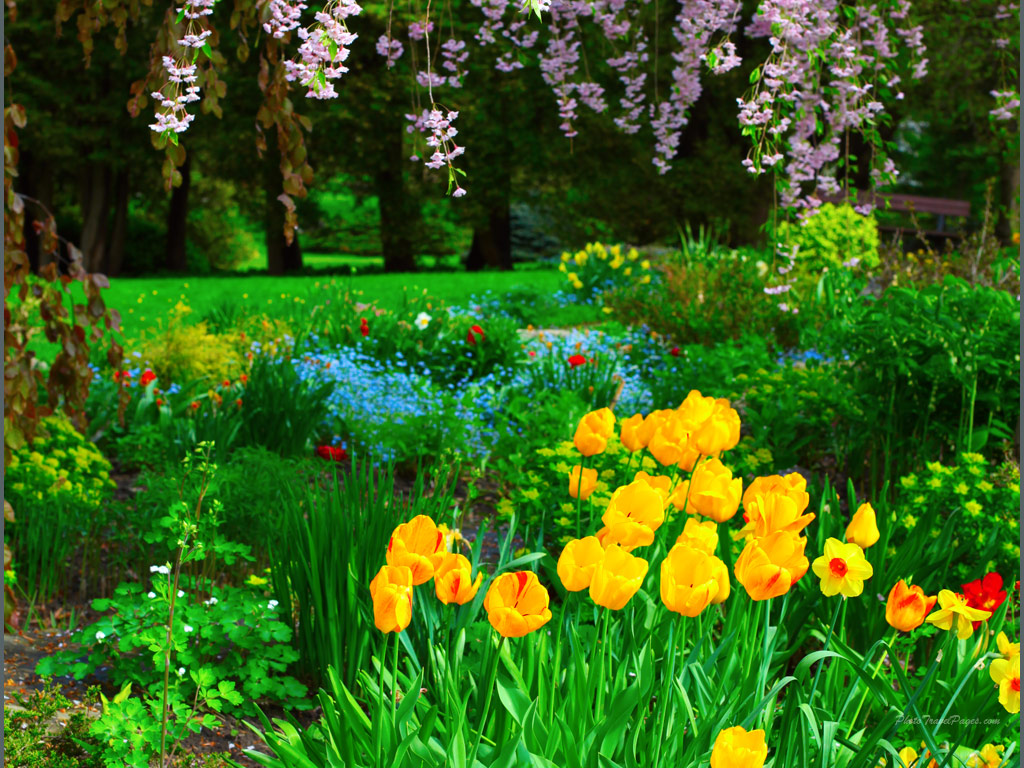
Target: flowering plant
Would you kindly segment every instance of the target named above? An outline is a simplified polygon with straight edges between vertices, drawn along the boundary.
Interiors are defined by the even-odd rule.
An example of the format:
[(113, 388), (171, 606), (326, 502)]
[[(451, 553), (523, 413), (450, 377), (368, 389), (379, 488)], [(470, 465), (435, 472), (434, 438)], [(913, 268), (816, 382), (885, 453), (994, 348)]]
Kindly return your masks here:
[(573, 254), (566, 252), (562, 254), (559, 270), (565, 274), (570, 288), (583, 298), (592, 299), (607, 290), (628, 285), (648, 285), (652, 279), (651, 262), (647, 259), (641, 260), (639, 252), (634, 248), (626, 248), (620, 244), (609, 246), (597, 242), (589, 243), (581, 250)]

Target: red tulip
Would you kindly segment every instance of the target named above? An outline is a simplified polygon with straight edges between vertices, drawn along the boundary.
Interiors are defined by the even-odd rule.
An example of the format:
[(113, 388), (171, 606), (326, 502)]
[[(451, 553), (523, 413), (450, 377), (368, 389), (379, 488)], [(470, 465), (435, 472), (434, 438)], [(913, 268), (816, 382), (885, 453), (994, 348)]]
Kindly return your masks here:
[(670, 354), (675, 357), (678, 357), (680, 354), (680, 349), (678, 346), (674, 347), (670, 350)]
[(143, 373), (140, 378), (140, 385), (145, 388), (149, 383), (156, 380), (157, 376), (150, 369), (146, 369)]
[[(963, 584), (963, 594), (966, 598), (968, 607), (984, 610), (994, 613), (1005, 600), (1008, 595), (1003, 588), (1003, 578), (997, 573), (993, 572), (986, 575), (982, 578)], [(978, 629), (981, 622), (974, 622), (974, 628)]]
[(347, 453), (344, 448), (330, 446), (328, 445), (321, 445), (316, 448), (316, 455), (326, 460), (331, 460), (338, 462), (345, 460), (347, 457)]
[(360, 331), (362, 336), (367, 337), (369, 334), (369, 329), (368, 322), (365, 317), (360, 319)]
[(483, 329), (478, 325), (472, 325), (467, 334), (467, 343), (473, 346), (477, 345), (478, 338), (482, 341), (485, 337)]
[(583, 365), (588, 361), (583, 355), (579, 354), (574, 354), (568, 358), (568, 364), (573, 368)]

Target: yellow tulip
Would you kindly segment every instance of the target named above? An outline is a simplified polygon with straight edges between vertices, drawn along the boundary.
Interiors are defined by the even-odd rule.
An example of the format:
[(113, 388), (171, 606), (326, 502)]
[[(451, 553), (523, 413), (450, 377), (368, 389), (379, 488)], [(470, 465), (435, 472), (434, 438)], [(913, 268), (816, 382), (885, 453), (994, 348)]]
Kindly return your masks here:
[(615, 419), (611, 409), (603, 408), (585, 415), (578, 424), (574, 437), (574, 445), (581, 454), (588, 457), (602, 453), (606, 447), (607, 441), (614, 429)]
[(653, 542), (654, 532), (664, 521), (664, 503), (660, 494), (644, 480), (638, 480), (615, 490), (602, 517), (602, 521), (608, 530), (605, 545), (617, 543), (630, 550), (638, 546), (647, 546)]
[(578, 464), (569, 472), (569, 481), (568, 490), (570, 497), (575, 498), (579, 497), (582, 500), (587, 500), (596, 487), (597, 479), (597, 470), (593, 468), (582, 468), (582, 489), (580, 486), (581, 468)]
[(595, 568), (589, 590), (590, 597), (596, 604), (611, 610), (621, 610), (641, 587), (649, 566), (645, 559), (631, 555), (618, 545), (613, 544), (604, 551), (604, 556)]
[(552, 615), (549, 609), (549, 594), (533, 572), (520, 571), (500, 575), (493, 581), (484, 601), (484, 608), (487, 612), (489, 622), (498, 633), (505, 637), (521, 637), (534, 631), (550, 621)]
[(557, 563), (557, 573), (565, 588), (571, 592), (577, 592), (589, 588), (592, 580), (595, 569), (604, 556), (604, 549), (599, 539), (591, 536), (580, 539), (574, 539), (565, 545)]
[(644, 481), (662, 496), (663, 501), (667, 501), (672, 481), (670, 477), (663, 475), (649, 475), (646, 471), (640, 470), (634, 475), (634, 481)]
[(753, 600), (757, 601), (785, 595), (797, 581), (804, 576), (810, 564), (804, 554), (807, 540), (792, 532), (780, 531), (762, 538), (750, 540), (737, 560), (734, 569), (736, 577)]
[(821, 591), (826, 597), (841, 594), (845, 597), (855, 597), (863, 593), (864, 581), (872, 576), (873, 568), (866, 559), (862, 549), (856, 544), (843, 542), (834, 538), (829, 538), (824, 545), (824, 553), (813, 562), (812, 569), (819, 578)]
[(668, 609), (687, 617), (696, 617), (708, 606), (717, 595), (719, 590), (719, 583), (716, 577), (716, 562), (721, 562), (718, 558), (704, 552), (682, 544), (676, 544), (662, 562), (661, 571), (660, 593), (663, 602)]
[(646, 447), (646, 441), (641, 440), (640, 434), (640, 430), (645, 420), (641, 414), (637, 413), (622, 422), (620, 434), (620, 440), (624, 447), (631, 452), (636, 452), (641, 450)]
[(767, 758), (767, 748), (764, 731), (759, 729), (748, 732), (742, 726), (735, 726), (719, 732), (714, 743), (710, 762), (711, 768), (762, 768)]
[(748, 487), (743, 496), (744, 519), (751, 521), (761, 515), (759, 508), (759, 497), (774, 494), (787, 496), (795, 502), (797, 516), (802, 515), (809, 505), (809, 495), (806, 490), (806, 481), (799, 473), (793, 472), (784, 477), (777, 475), (756, 478)]
[(683, 420), (675, 413), (671, 413), (661, 419), (650, 439), (647, 448), (658, 462), (665, 466), (677, 465), (690, 456), (689, 444), (690, 435)]
[(855, 543), (863, 549), (871, 547), (879, 540), (880, 536), (876, 521), (876, 515), (870, 503), (864, 503), (858, 508), (846, 530), (845, 541)]
[(908, 587), (904, 580), (900, 580), (894, 586), (889, 594), (886, 607), (886, 622), (899, 631), (909, 632), (921, 625), (936, 603), (937, 597), (925, 595), (921, 587), (916, 585)]
[(714, 554), (718, 544), (717, 524), (713, 520), (699, 521), (695, 518), (691, 517), (686, 520), (683, 531), (677, 539), (676, 544), (688, 546), (708, 554)]
[(386, 555), (386, 562), (390, 565), (403, 565), (410, 568), (414, 585), (420, 585), (430, 580), (447, 552), (445, 535), (428, 516), (420, 515), (408, 522), (401, 524), (395, 528), (388, 545)]
[(973, 622), (987, 620), (992, 612), (969, 607), (964, 597), (949, 590), (941, 590), (938, 595), (939, 609), (927, 617), (926, 621), (941, 629), (951, 631), (955, 628), (959, 639), (969, 638), (973, 633)]
[(719, 459), (713, 458), (698, 465), (693, 472), (691, 479), (680, 484), (673, 496), (672, 502), (679, 510), (685, 502), (687, 511), (708, 517), (718, 523), (722, 523), (732, 518), (738, 510), (742, 492), (742, 478), (732, 478), (732, 472)]
[(374, 612), (374, 622), (377, 629), (385, 633), (402, 631), (410, 624), (412, 613), (413, 585), (413, 575), (411, 569), (405, 566), (383, 565), (369, 585)]
[(464, 556), (460, 554), (448, 554), (436, 571), (434, 579), (436, 595), (441, 602), (447, 605), (452, 604), (463, 605), (475, 598), (483, 579), (483, 573), (479, 573), (474, 581), (471, 574), (472, 567), (470, 561)]

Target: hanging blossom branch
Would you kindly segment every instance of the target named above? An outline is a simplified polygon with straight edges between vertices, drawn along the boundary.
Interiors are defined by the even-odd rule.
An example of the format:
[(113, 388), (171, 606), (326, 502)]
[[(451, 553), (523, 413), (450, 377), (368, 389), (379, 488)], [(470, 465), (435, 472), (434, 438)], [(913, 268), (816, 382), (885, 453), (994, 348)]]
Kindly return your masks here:
[(205, 17), (212, 14), (216, 0), (186, 0), (184, 6), (178, 9), (177, 23), (185, 22), (185, 34), (176, 41), (183, 53), (177, 58), (165, 54), (162, 58), (163, 67), (167, 75), (167, 82), (158, 90), (150, 94), (157, 104), (156, 122), (149, 126), (153, 131), (166, 137), (174, 144), (178, 143), (177, 134), (185, 132), (195, 116), (188, 112), (187, 105), (200, 100), (200, 89), (197, 83), (198, 59), (201, 50), (209, 59), (213, 56), (207, 40), (213, 32), (205, 25)]
[[(1011, 46), (1013, 34), (1018, 29), (1016, 24), (1006, 25), (1005, 36), (994, 39), (994, 46), (999, 51), (1000, 77), (1003, 83), (1001, 87), (990, 92), (997, 105), (988, 113), (994, 122), (1011, 121), (1019, 117), (1020, 95), (1015, 86), (1017, 75), (1015, 67), (1019, 53), (1019, 39), (1016, 46)], [(999, 4), (994, 15), (994, 20), (998, 26), (1003, 22), (1014, 21), (1014, 14), (1019, 13), (1019, 4), (1015, 3)]]
[[(752, 174), (761, 174), (774, 167), (782, 207), (808, 212), (820, 206), (823, 196), (849, 192), (849, 174), (856, 169), (847, 151), (850, 133), (859, 133), (871, 146), (872, 179), (883, 184), (895, 177), (895, 167), (885, 155), (884, 144), (876, 126), (882, 118), (883, 105), (875, 95), (881, 86), (896, 90), (902, 77), (900, 72), (909, 67), (912, 79), (925, 76), (927, 64), (920, 26), (909, 26), (909, 0), (896, 0), (848, 9), (833, 0), (812, 3), (804, 0), (764, 0), (748, 32), (752, 37), (767, 37), (772, 49), (766, 61), (751, 74), (752, 90), (738, 101), (742, 131), (752, 140), (752, 148), (744, 164)], [(893, 35), (901, 39), (911, 61), (902, 61)], [(845, 176), (843, 185), (837, 177), (839, 171)]]
[[(285, 77), (290, 82), (297, 81), (307, 88), (306, 98), (331, 99), (339, 96), (332, 83), (350, 70), (344, 64), (350, 53), (350, 45), (359, 37), (348, 30), (347, 19), (362, 12), (362, 7), (354, 0), (329, 1), (315, 16), (315, 23), (305, 28), (298, 27), (298, 15), (305, 6), (301, 3), (291, 5), (284, 0), (277, 0), (276, 5), (282, 9), (282, 22), (274, 33), (276, 38), (278, 31), (298, 28), (297, 35), (302, 42), (298, 50), (298, 60), (285, 61)], [(295, 13), (294, 17), (285, 12), (285, 5)]]

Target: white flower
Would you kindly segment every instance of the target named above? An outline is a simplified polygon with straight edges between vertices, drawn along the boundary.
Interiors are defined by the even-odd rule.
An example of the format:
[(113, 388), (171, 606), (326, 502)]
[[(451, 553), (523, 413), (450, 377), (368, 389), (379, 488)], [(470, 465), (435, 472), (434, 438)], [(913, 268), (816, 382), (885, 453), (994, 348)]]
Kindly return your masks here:
[(151, 565), (150, 568), (150, 573), (154, 573), (158, 572), (160, 567), (156, 565)]
[(184, 597), (185, 593), (181, 590), (179, 590), (177, 594), (177, 597), (180, 598)]
[(218, 602), (217, 598), (211, 596), (208, 600), (204, 601), (204, 604), (212, 606), (217, 604)]
[(105, 633), (101, 631), (97, 631), (95, 635), (96, 639), (96, 640), (101, 641), (106, 637)]
[(416, 326), (422, 330), (426, 328), (429, 324), (432, 318), (430, 315), (425, 312), (420, 312), (416, 317), (414, 322)]
[(183, 628), (185, 633), (190, 633), (194, 631), (194, 628), (190, 625), (185, 624)]
[(152, 592), (152, 591), (148, 593), (147, 597), (150, 599), (154, 599), (157, 597), (156, 596), (155, 592)]
[(277, 600), (270, 600), (267, 606), (269, 610), (274, 610), (279, 604)]
[(177, 671), (178, 676), (181, 677), (185, 675), (186, 671), (185, 667), (180, 667)]

